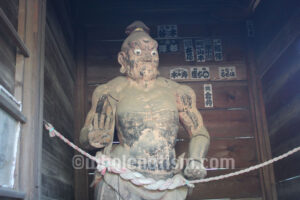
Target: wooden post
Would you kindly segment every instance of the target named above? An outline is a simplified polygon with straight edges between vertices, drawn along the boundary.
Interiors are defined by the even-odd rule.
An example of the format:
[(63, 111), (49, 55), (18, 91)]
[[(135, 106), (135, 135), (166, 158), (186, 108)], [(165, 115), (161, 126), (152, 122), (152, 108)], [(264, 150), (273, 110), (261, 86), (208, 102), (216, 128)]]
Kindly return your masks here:
[[(76, 61), (77, 65), (76, 74), (76, 85), (74, 93), (75, 98), (74, 109), (75, 114), (74, 121), (74, 125), (75, 131), (74, 140), (75, 144), (80, 146), (79, 141), (80, 131), (84, 124), (86, 113), (86, 86), (87, 88), (86, 79), (85, 53), (86, 50), (85, 45), (85, 32), (82, 28), (78, 28), (76, 32)], [(87, 169), (75, 169), (75, 200), (89, 199), (89, 192), (88, 173)], [(77, 154), (77, 152), (74, 153)]]
[(21, 127), (18, 169), (18, 190), (24, 191), (26, 194), (26, 199), (40, 199), (41, 185), (41, 167), (42, 141), (43, 111), (44, 70), (44, 46), (46, 10), (46, 0), (20, 0), (19, 27), (19, 34), (24, 41), (30, 52), (30, 58), (23, 58), (17, 55), (17, 66), (16, 81), (19, 86), (16, 90), (16, 97), (22, 101), (23, 113), (27, 118), (27, 123)]
[[(249, 48), (247, 61), (248, 63), (248, 72), (249, 90), (250, 106), (252, 118), (254, 126), (254, 133), (256, 142), (258, 161), (263, 162), (268, 160), (272, 158), (270, 142), (267, 123), (266, 118), (264, 102), (262, 97), (262, 93), (261, 82), (255, 71), (255, 59), (251, 45), (248, 45), (248, 49)], [(276, 186), (274, 174), (273, 165), (269, 165), (259, 170), (260, 174), (260, 179), (263, 199), (268, 200), (277, 200)]]

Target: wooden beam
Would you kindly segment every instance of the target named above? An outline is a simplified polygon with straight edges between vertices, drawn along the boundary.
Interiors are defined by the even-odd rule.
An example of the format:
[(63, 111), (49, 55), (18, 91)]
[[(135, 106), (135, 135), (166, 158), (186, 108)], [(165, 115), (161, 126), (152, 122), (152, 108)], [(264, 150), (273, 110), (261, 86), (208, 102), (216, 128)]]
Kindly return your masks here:
[(0, 187), (0, 194), (1, 200), (3, 196), (5, 200), (6, 199), (9, 198), (18, 199), (24, 199), (26, 194), (23, 192), (19, 192), (11, 189), (5, 188)]
[(16, 120), (22, 122), (20, 123), (24, 123), (26, 122), (26, 118), (20, 111), (17, 107), (17, 106), (12, 103), (9, 99), (0, 93), (0, 108), (1, 108), (9, 114)]
[[(272, 158), (270, 139), (268, 133), (268, 128), (266, 119), (265, 108), (263, 99), (262, 94), (261, 82), (257, 75), (256, 71), (254, 52), (250, 44), (251, 41), (247, 41), (249, 42), (248, 47), (249, 48), (247, 61), (248, 63), (249, 97), (252, 116), (252, 120), (254, 125), (254, 133), (256, 140), (257, 154), (259, 162), (263, 162), (268, 160)], [(271, 199), (273, 200), (277, 200), (277, 196), (275, 184), (275, 179), (274, 174), (273, 165), (269, 165), (259, 170), (260, 174), (261, 184), (263, 199), (267, 200)]]
[(260, 78), (262, 79), (263, 77), (269, 70), (273, 65), (281, 56), (285, 51), (297, 38), (300, 34), (300, 9), (297, 9), (297, 11), (291, 18), (288, 22), (279, 32), (270, 43), (266, 48), (259, 56), (257, 59), (257, 72)]
[(26, 200), (30, 200), (41, 199), (41, 171), (43, 122), (43, 101), (44, 79), (44, 55), (45, 33), (46, 7), (46, 0), (19, 0), (20, 5), (24, 6), (24, 10), (25, 14), (19, 12), (19, 19), (20, 23), (24, 22), (22, 18), (25, 15), (24, 32), (24, 41), (26, 41), (26, 45), (31, 53), (30, 57), (21, 62), (24, 62), (23, 75), (23, 96), (22, 94), (23, 113), (28, 119), (27, 123), (21, 126), (19, 157), (17, 173), (19, 176), (17, 189), (26, 192)]
[[(297, 72), (299, 75), (300, 69), (300, 58), (298, 53), (296, 54), (291, 51), (287, 50), (284, 54), (286, 54), (279, 60), (283, 60), (278, 64), (277, 62), (276, 67), (274, 64), (273, 70), (273, 74), (275, 74), (274, 71), (279, 75), (277, 76), (273, 76), (271, 80), (270, 77), (268, 82), (264, 84), (264, 91), (265, 89), (264, 98), (266, 104), (271, 103), (278, 94), (286, 85), (290, 80), (292, 78), (297, 76)], [(279, 67), (277, 66), (281, 66), (279, 70), (274, 69)]]
[(292, 121), (299, 119), (300, 115), (300, 95), (297, 95), (297, 96), (290, 100), (289, 100), (288, 104), (284, 106), (281, 108), (271, 116), (269, 118), (270, 132), (270, 136), (274, 136), (282, 127)]
[(13, 25), (7, 17), (3, 10), (0, 7), (0, 24), (1, 24), (3, 28), (2, 29), (4, 33), (5, 31), (10, 38), (11, 38), (15, 45), (19, 48), (21, 52), (25, 57), (29, 57), (30, 55), (29, 51), (25, 44), (20, 37), (17, 32)]
[[(79, 27), (76, 32), (76, 57), (77, 69), (76, 85), (74, 93), (75, 94), (74, 109), (75, 114), (74, 121), (74, 128), (75, 132), (74, 139), (75, 144), (80, 146), (79, 139), (80, 131), (84, 124), (85, 118), (87, 111), (87, 100), (86, 102), (87, 96), (86, 67), (85, 58), (86, 60), (86, 43), (85, 30)], [(89, 199), (89, 190), (88, 173), (87, 169), (75, 169), (75, 200)]]

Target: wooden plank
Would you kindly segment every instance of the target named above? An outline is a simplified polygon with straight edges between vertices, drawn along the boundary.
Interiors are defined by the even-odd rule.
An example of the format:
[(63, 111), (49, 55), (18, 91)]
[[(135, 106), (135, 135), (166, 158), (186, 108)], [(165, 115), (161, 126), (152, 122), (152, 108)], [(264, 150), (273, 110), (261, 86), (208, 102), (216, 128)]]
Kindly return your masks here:
[(20, 137), (20, 146), (19, 153), (20, 151), (19, 168), (19, 182), (18, 186), (20, 190), (26, 192), (28, 199), (40, 199), (41, 175), (42, 146), (43, 106), (44, 66), (44, 44), (46, 12), (46, 4), (45, 0), (19, 0), (22, 1), (26, 1), (21, 4), (26, 8), (25, 16), (26, 24), (24, 41), (26, 41), (26, 45), (31, 52), (31, 56), (25, 60), (24, 70), (23, 95), (22, 101), (23, 105), (23, 113), (28, 119), (27, 123), (22, 126)]
[(19, 0), (1, 0), (0, 3), (0, 9), (1, 7), (7, 17), (13, 25), (15, 29), (17, 29), (19, 20), (18, 19), (19, 4)]
[[(255, 145), (255, 141), (252, 137), (252, 139), (224, 139), (220, 140), (212, 139), (207, 155), (208, 160), (205, 160), (205, 168), (225, 168), (234, 169), (245, 168), (257, 164), (256, 149)], [(177, 156), (184, 152), (188, 153), (188, 140), (183, 142), (178, 142), (176, 145), (176, 150)], [(232, 160), (225, 161), (225, 159), (230, 159)], [(188, 154), (187, 155), (188, 158)]]
[(268, 120), (270, 129), (269, 133), (270, 135), (271, 136), (277, 133), (280, 129), (285, 128), (286, 124), (290, 123), (292, 121), (299, 119), (300, 115), (300, 95), (297, 95), (297, 96), (290, 100), (286, 105), (282, 107), (276, 112), (271, 116), (270, 116)]
[[(213, 96), (213, 100), (214, 108), (247, 108), (249, 105), (248, 91), (248, 87), (246, 82), (224, 82), (220, 83), (216, 82), (212, 84)], [(182, 83), (189, 86), (195, 91), (197, 99), (197, 108), (200, 109), (205, 109), (204, 102), (204, 88), (203, 88), (205, 83), (199, 83), (193, 82), (195, 83)]]
[(23, 192), (16, 191), (12, 189), (1, 187), (0, 188), (0, 197), (4, 199), (12, 198), (15, 199), (25, 199), (26, 194)]
[(106, 83), (114, 78), (118, 76), (122, 76), (122, 74), (120, 72), (120, 68), (112, 67), (108, 66), (104, 68), (97, 66), (99, 67), (88, 67), (87, 70), (87, 81), (89, 85), (93, 84), (94, 85)]
[(22, 54), (26, 57), (29, 57), (30, 54), (28, 49), (25, 44), (22, 40), (18, 34), (18, 33), (11, 22), (9, 20), (2, 9), (0, 7), (0, 23), (3, 29), (4, 30), (5, 30), (10, 37), (14, 43), (20, 50)]
[[(68, 68), (67, 64), (63, 58), (61, 51), (58, 50), (60, 46), (65, 44), (59, 43), (58, 43), (54, 37), (53, 32), (49, 29), (48, 22), (46, 25), (46, 38), (45, 45), (48, 47), (45, 49), (46, 61), (46, 74), (51, 73), (49, 78), (53, 79), (49, 82), (51, 88), (52, 85), (56, 86), (58, 82), (60, 84), (57, 89), (61, 89), (60, 90), (67, 99), (71, 102), (73, 102), (73, 98), (74, 82), (72, 75)], [(63, 97), (57, 96), (61, 99)], [(70, 59), (74, 59), (71, 56)]]
[[(236, 80), (238, 81), (243, 80), (247, 80), (247, 73), (246, 66), (244, 62), (235, 61), (233, 62), (228, 62), (214, 63), (210, 63), (191, 65), (183, 64), (185, 65), (177, 65), (179, 64), (172, 65), (170, 61), (168, 65), (160, 65), (159, 67), (160, 75), (166, 78), (170, 78), (170, 70), (174, 68), (180, 67), (188, 69), (190, 73), (190, 68), (195, 67), (209, 67), (210, 71), (210, 79), (204, 81), (227, 81), (226, 79), (220, 78), (219, 73), (219, 67), (228, 67), (232, 66), (236, 67), (236, 77), (228, 80)], [(186, 80), (175, 80), (178, 82), (203, 82), (203, 80), (194, 80), (190, 78)]]
[(63, 30), (67, 28), (62, 24), (59, 18), (59, 14), (52, 3), (54, 3), (54, 1), (48, 1), (47, 4), (47, 24), (48, 24), (47, 28), (49, 28), (54, 40), (56, 45), (56, 50), (58, 54), (59, 51), (61, 62), (65, 63), (73, 80), (75, 80), (75, 67), (76, 65), (74, 61), (73, 52), (73, 46), (68, 46), (70, 45), (67, 41), (69, 40), (65, 37), (72, 37), (70, 36), (64, 35), (64, 34)]
[[(205, 183), (196, 184), (196, 185), (192, 192), (192, 195), (187, 197), (187, 200), (211, 199), (223, 199), (250, 198), (261, 197), (260, 184), (259, 179), (257, 171), (254, 172), (222, 180)], [(214, 176), (219, 175), (226, 174), (234, 170), (219, 170), (221, 171), (208, 172), (208, 176)]]
[(16, 59), (15, 61), (16, 53), (16, 49), (13, 43), (10, 41), (8, 36), (1, 31), (0, 34), (0, 84), (4, 86), (8, 91), (12, 93), (14, 92), (15, 82), (14, 77), (15, 71), (15, 67)]
[(295, 200), (299, 198), (299, 193), (300, 181), (300, 177), (295, 178), (293, 179), (281, 182), (277, 184), (278, 198), (281, 199), (295, 199)]
[[(188, 37), (186, 38), (195, 37), (202, 38), (207, 37), (211, 38), (212, 35), (219, 37), (240, 37), (241, 33), (241, 23), (225, 23), (227, 24), (221, 23), (217, 25), (211, 23), (207, 23), (205, 24), (177, 24), (178, 30), (178, 36), (181, 37)], [(87, 27), (87, 38), (88, 42), (92, 42), (110, 40), (123, 40), (126, 38), (125, 29), (128, 24), (124, 24), (124, 26), (110, 24), (109, 26), (103, 25), (96, 25), (98, 26)], [(150, 34), (153, 38), (157, 38), (157, 25), (161, 25), (161, 23), (154, 24), (150, 22), (146, 24), (150, 29)]]
[[(74, 104), (74, 112), (75, 116), (74, 121), (74, 141), (76, 145), (80, 145), (79, 139), (80, 135), (80, 131), (84, 124), (86, 115), (88, 111), (87, 102), (87, 94), (86, 67), (85, 58), (86, 60), (85, 54), (86, 56), (85, 39), (84, 34), (85, 30), (78, 28), (76, 31), (76, 57), (75, 55), (76, 61), (76, 82), (74, 94), (75, 95)], [(89, 199), (90, 194), (89, 193), (89, 181), (88, 172), (85, 168), (80, 170), (75, 170), (75, 183), (74, 187), (75, 197), (76, 200)]]
[[(250, 105), (251, 111), (252, 121), (254, 128), (254, 133), (256, 141), (256, 148), (258, 160), (260, 162), (264, 162), (272, 158), (270, 140), (268, 133), (268, 128), (266, 118), (264, 102), (263, 100), (261, 83), (257, 76), (255, 69), (256, 65), (254, 63), (254, 52), (249, 43), (252, 41), (248, 41), (248, 73)], [(259, 170), (260, 176), (262, 195), (264, 199), (272, 199), (277, 200), (277, 195), (275, 185), (275, 180), (273, 168), (273, 165), (269, 165)]]
[[(295, 74), (290, 74), (289, 78), (285, 81), (284, 82), (282, 86), (276, 89), (276, 93), (274, 93), (266, 105), (267, 116), (269, 117), (273, 115), (282, 107), (286, 105), (287, 104), (300, 93), (300, 88), (299, 86), (300, 82), (299, 78), (300, 74), (300, 69), (299, 71), (294, 73)], [(268, 92), (268, 90), (264, 89), (264, 91)]]
[(298, 22), (300, 21), (300, 13), (298, 8), (297, 10), (291, 18), (279, 32), (259, 56), (258, 61), (257, 59), (258, 66), (257, 70), (260, 77), (260, 78), (264, 78), (263, 77), (266, 73), (291, 44), (292, 44), (299, 35), (300, 33), (300, 26)]
[[(17, 100), (21, 102), (23, 101), (23, 95), (24, 89), (23, 85), (24, 81), (24, 76), (25, 59), (26, 59), (22, 54), (18, 54), (16, 55), (15, 76), (15, 88), (14, 95)], [(18, 9), (19, 9), (18, 16), (18, 33), (22, 39), (23, 41), (25, 37), (26, 27), (26, 2), (21, 0), (22, 1), (17, 1), (19, 2)], [(19, 188), (19, 183), (20, 183), (19, 179), (20, 175), (19, 176), (20, 171), (19, 170), (15, 170), (15, 175), (14, 173), (15, 181), (15, 188)], [(17, 156), (16, 161), (16, 169), (20, 169), (20, 158), (21, 154), (20, 152)]]
[[(73, 200), (74, 198), (73, 190), (72, 186), (71, 186), (60, 181), (61, 182), (57, 182), (53, 176), (50, 176), (42, 175), (41, 181), (45, 187), (42, 187), (41, 190), (43, 195), (41, 195), (41, 200), (58, 199)], [(44, 195), (52, 192), (53, 193), (54, 191), (55, 195), (54, 193), (51, 199)]]
[(283, 54), (279, 59), (265, 75), (263, 79), (262, 80), (264, 92), (264, 99), (267, 105), (278, 98), (282, 95), (283, 96), (291, 90), (292, 88), (297, 86), (297, 83), (290, 83), (289, 87), (291, 87), (287, 90), (285, 91), (281, 89), (289, 82), (293, 79), (295, 80), (295, 77), (299, 77), (300, 71), (300, 60), (297, 49), (300, 42), (300, 36), (299, 39), (294, 42)]
[(0, 108), (4, 110), (5, 111), (16, 120), (21, 122), (22, 123), (26, 123), (26, 118), (20, 111), (15, 104), (11, 102), (8, 98), (4, 96), (0, 93)]
[[(274, 164), (274, 170), (277, 182), (279, 182), (292, 177), (300, 175), (300, 169), (299, 165), (300, 161), (300, 154), (296, 153)], [(290, 130), (295, 132), (292, 137), (284, 137), (281, 139), (281, 143), (276, 146), (272, 146), (273, 157), (278, 156), (289, 151), (294, 148), (298, 147), (300, 144), (300, 140), (299, 129), (295, 130)]]

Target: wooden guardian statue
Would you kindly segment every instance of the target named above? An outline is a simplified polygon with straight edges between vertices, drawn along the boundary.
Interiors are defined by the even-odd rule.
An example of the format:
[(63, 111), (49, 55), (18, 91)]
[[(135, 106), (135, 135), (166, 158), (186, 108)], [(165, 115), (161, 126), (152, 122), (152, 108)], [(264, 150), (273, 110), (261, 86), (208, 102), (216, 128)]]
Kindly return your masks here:
[[(196, 97), (194, 91), (189, 87), (159, 76), (158, 68), (159, 62), (159, 56), (157, 51), (158, 43), (148, 35), (149, 29), (143, 22), (137, 21), (127, 27), (126, 32), (128, 36), (123, 43), (118, 56), (118, 61), (121, 66), (120, 72), (126, 75), (117, 77), (105, 84), (98, 86), (95, 90), (92, 97), (92, 106), (86, 118), (85, 124), (81, 131), (80, 142), (87, 149), (104, 148), (103, 153), (109, 156), (126, 162), (126, 167), (131, 168), (147, 177), (155, 179), (165, 179), (175, 176), (184, 176), (189, 179), (201, 179), (207, 174), (202, 162), (207, 152), (210, 137), (203, 123), (202, 117), (196, 107)], [(187, 194), (187, 186), (172, 190), (158, 191), (151, 191), (134, 185), (130, 182), (124, 180), (115, 174), (106, 173), (97, 184), (98, 178), (102, 176), (97, 172), (96, 177), (96, 183), (95, 200), (112, 200), (116, 199), (137, 200), (147, 199), (180, 200), (185, 199)], [(188, 160), (183, 170), (178, 170), (176, 166), (176, 159), (175, 146), (179, 124), (183, 125), (190, 136)], [(112, 146), (114, 131), (116, 128), (120, 144)]]

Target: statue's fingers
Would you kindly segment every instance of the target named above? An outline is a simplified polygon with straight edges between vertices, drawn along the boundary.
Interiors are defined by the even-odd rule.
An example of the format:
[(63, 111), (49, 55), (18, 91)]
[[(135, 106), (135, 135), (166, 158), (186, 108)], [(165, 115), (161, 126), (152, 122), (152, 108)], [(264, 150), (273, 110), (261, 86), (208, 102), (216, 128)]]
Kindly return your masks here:
[(94, 129), (98, 129), (99, 127), (99, 116), (98, 118), (99, 114), (97, 113), (95, 113), (93, 123)]
[(106, 98), (103, 104), (103, 106), (101, 112), (101, 113), (105, 113), (106, 115), (107, 111), (107, 108), (109, 103), (107, 98)]
[(99, 129), (104, 129), (105, 123), (106, 114), (105, 113), (101, 113), (100, 116)]
[(109, 130), (110, 129), (111, 119), (109, 115), (107, 115), (105, 120), (105, 124), (104, 128), (105, 130)]

